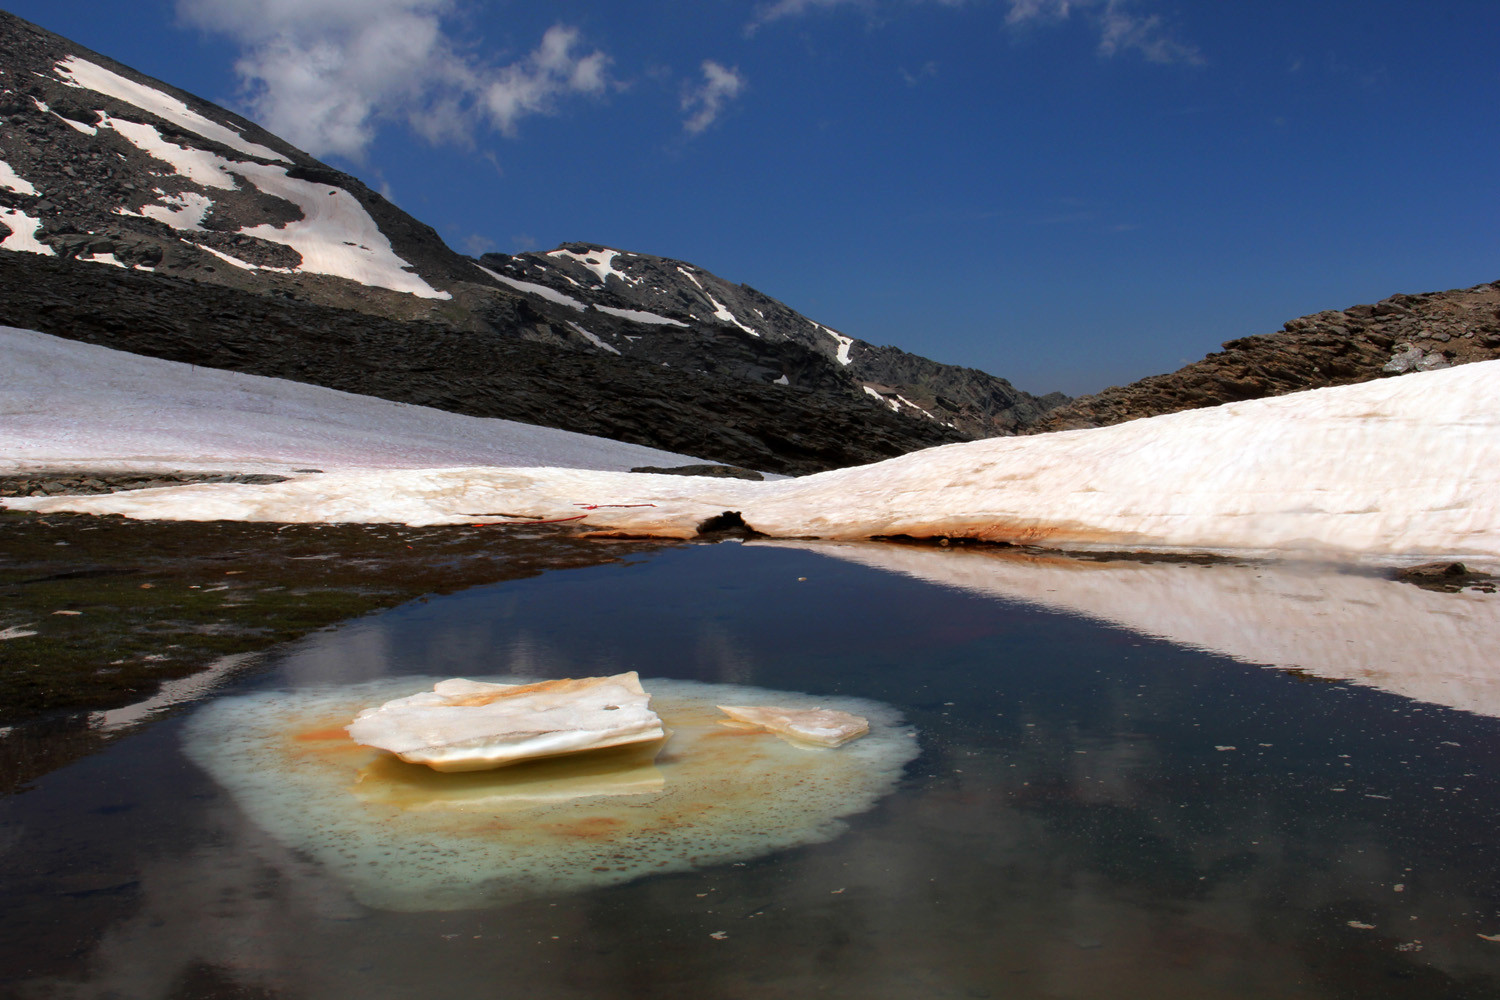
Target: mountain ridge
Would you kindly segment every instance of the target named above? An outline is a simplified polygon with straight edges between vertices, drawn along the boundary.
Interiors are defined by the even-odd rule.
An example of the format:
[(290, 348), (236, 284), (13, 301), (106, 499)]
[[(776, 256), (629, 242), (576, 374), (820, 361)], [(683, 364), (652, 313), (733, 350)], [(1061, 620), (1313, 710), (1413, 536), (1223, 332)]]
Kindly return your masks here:
[(1500, 357), (1500, 281), (1460, 289), (1391, 296), (1377, 302), (1311, 314), (1287, 321), (1280, 332), (1238, 338), (1224, 343), (1222, 349), (1182, 368), (1078, 398), (1048, 413), (1021, 433), (1040, 433), (1111, 425), (1145, 417), (1316, 388), (1350, 384)]
[[(437, 233), (352, 176), (314, 159), (251, 121), (0, 11), (0, 245), (14, 256), (69, 258), (103, 277), (103, 271), (131, 271), (151, 281), (174, 276), (200, 285), (202, 303), (168, 295), (213, 332), (223, 316), (244, 306), (231, 291), (343, 310), (382, 321), (417, 323), (474, 335), (497, 360), (509, 352), (536, 361), (520, 342), (637, 366), (622, 380), (651, 400), (682, 394), (682, 381), (657, 386), (640, 365), (685, 371), (711, 380), (693, 391), (695, 419), (713, 420), (723, 441), (747, 435), (763, 445), (702, 455), (742, 464), (750, 452), (763, 455), (768, 471), (812, 471), (987, 434), (1012, 432), (1049, 406), (992, 375), (920, 359), (920, 380), (904, 381), (874, 362), (886, 350), (831, 332), (773, 299), (683, 262), (670, 261), (676, 294), (708, 287), (697, 307), (717, 297), (717, 310), (685, 306), (672, 322), (602, 280), (574, 301), (516, 286), (516, 274), (569, 250), (474, 261), (447, 247)], [(784, 447), (811, 430), (792, 423), (839, 410), (841, 433), (879, 439), (872, 449), (853, 441), (816, 449)], [(59, 303), (27, 300), (31, 288), (12, 285), (0, 306), (0, 322), (23, 326)], [(83, 272), (66, 272), (72, 293), (101, 311), (112, 309)], [(536, 419), (554, 422), (571, 404), (571, 387), (552, 385), (550, 406), (537, 408)], [(790, 412), (779, 417), (758, 397), (767, 385), (785, 394)], [(680, 427), (662, 427), (660, 445), (677, 451), (694, 434)], [(668, 259), (616, 250), (648, 268)], [(649, 421), (666, 417), (645, 408), (641, 433), (656, 433)], [(864, 357), (856, 367), (839, 359), (840, 347)], [(400, 352), (390, 353), (393, 375), (406, 369)], [(318, 331), (309, 329), (304, 348), (315, 351)], [(45, 332), (69, 334), (55, 322)], [(716, 394), (718, 406), (699, 405)]]

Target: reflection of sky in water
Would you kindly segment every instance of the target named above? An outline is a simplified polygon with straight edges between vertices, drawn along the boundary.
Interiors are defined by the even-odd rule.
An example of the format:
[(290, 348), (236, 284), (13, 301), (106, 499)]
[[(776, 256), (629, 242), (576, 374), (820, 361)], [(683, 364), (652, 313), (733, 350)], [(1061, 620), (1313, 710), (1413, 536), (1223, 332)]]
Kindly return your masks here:
[[(1086, 619), (1089, 609), (1054, 596), (1059, 614), (1003, 597), (958, 592), (805, 552), (723, 545), (490, 587), (356, 621), (289, 648), (269, 672), (235, 690), (351, 682), (397, 674), (603, 674), (617, 671), (871, 698), (897, 706), (922, 734), (921, 753), (900, 786), (835, 840), (734, 864), (460, 913), (390, 913), (364, 908), (318, 865), (265, 835), (213, 781), (181, 757), (176, 719), (140, 731), (0, 804), (0, 873), (10, 904), (0, 923), (0, 992), (87, 996), (280, 995), (315, 998), (492, 995), (499, 989), (530, 997), (805, 997), (814, 983), (869, 997), (1447, 997), (1500, 995), (1500, 945), (1478, 936), (1500, 932), (1500, 851), (1493, 839), (1499, 790), (1491, 768), (1500, 721), (1317, 676), (1267, 670)], [(1453, 604), (1400, 606), (1409, 633), (1445, 635)]]

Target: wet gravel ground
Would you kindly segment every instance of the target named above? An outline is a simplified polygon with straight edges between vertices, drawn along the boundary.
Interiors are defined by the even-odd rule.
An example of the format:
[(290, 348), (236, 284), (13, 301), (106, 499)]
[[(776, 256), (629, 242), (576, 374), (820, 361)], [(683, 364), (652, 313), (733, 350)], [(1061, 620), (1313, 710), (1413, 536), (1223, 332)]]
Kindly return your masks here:
[(162, 683), (195, 674), (229, 656), (249, 654), (244, 669), (254, 669), (255, 654), (335, 623), (419, 598), (556, 570), (611, 562), (659, 547), (662, 542), (596, 540), (560, 526), (277, 525), (224, 522), (131, 521), (121, 518), (0, 511), (0, 732), (0, 791), (9, 790), (92, 748), (104, 737), (90, 726), (90, 714), (141, 702), (156, 694)]

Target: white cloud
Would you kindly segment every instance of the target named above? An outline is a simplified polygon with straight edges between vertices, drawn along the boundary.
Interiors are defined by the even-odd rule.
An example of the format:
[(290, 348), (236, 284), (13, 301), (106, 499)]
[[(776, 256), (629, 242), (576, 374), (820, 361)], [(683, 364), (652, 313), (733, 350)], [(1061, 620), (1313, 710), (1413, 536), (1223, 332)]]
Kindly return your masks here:
[(510, 136), (523, 116), (553, 113), (560, 99), (572, 95), (598, 96), (607, 88), (608, 57), (602, 51), (581, 52), (577, 30), (557, 24), (545, 33), (536, 51), (508, 65), (493, 67), (458, 49), (444, 30), (443, 19), (454, 11), (454, 0), (256, 0), (177, 0), (179, 13), (187, 21), (231, 37), (243, 47), (235, 68), (244, 84), (251, 113), (266, 127), (315, 155), (339, 154), (358, 160), (364, 155), (382, 121), (401, 121), (432, 143), (472, 144), (475, 131), (485, 123)]
[(746, 81), (736, 68), (727, 68), (711, 60), (706, 60), (702, 63), (703, 83), (685, 92), (681, 104), (682, 110), (688, 114), (683, 126), (689, 133), (696, 134), (702, 132), (718, 118), (727, 102), (738, 96), (744, 89)]
[(1163, 64), (1181, 62), (1198, 65), (1205, 61), (1195, 46), (1176, 41), (1167, 34), (1158, 15), (1144, 16), (1128, 11), (1123, 0), (1109, 0), (1099, 19), (1101, 34), (1099, 50), (1102, 55), (1109, 56), (1131, 49), (1136, 50), (1149, 61)]

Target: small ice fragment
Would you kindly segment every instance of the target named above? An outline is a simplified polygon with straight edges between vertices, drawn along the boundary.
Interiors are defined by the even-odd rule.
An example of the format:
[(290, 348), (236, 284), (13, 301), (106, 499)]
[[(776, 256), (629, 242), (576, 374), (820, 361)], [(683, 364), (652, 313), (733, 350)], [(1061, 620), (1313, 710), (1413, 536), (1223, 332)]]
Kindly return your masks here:
[(1484, 940), (1496, 943), (1500, 943), (1500, 933), (1489, 935), (1481, 933), (1477, 934), (1477, 936)]
[(712, 939), (720, 941), (725, 940), (728, 936), (727, 931), (719, 931), (711, 932), (709, 935)]
[(868, 721), (864, 718), (840, 711), (823, 709), (797, 710), (776, 707), (730, 706), (716, 706), (734, 721), (760, 727), (784, 738), (824, 747), (836, 747), (869, 732)]
[(1406, 885), (1398, 883), (1393, 886), (1393, 891), (1398, 892), (1404, 892)]
[(665, 732), (635, 671), (607, 677), (553, 680), (517, 685), (451, 679), (438, 682), (434, 689), (361, 711), (347, 730), (355, 742), (391, 751), (407, 762), (425, 764), (441, 772), (491, 769), (529, 759), (562, 755), (665, 739)]
[(1361, 922), (1356, 920), (1350, 920), (1346, 922), (1349, 927), (1362, 930), (1375, 929), (1375, 925)]
[(0, 640), (7, 640), (27, 637), (37, 635), (37, 632), (20, 626), (14, 626), (0, 629)]
[(1237, 749), (1237, 746), (1227, 745), (1215, 745), (1215, 751), (1233, 751)]
[(83, 613), (75, 610), (58, 610), (51, 613), (52, 615), (59, 616), (78, 616)]

